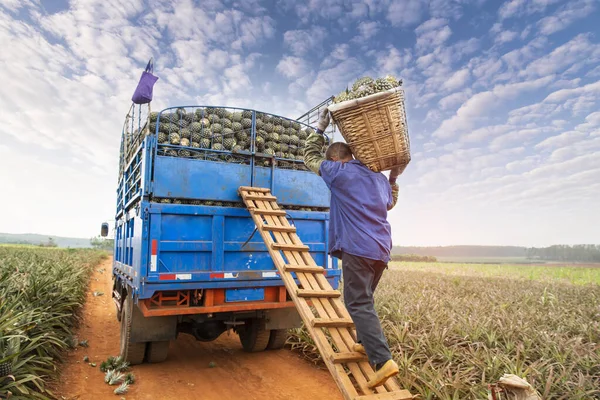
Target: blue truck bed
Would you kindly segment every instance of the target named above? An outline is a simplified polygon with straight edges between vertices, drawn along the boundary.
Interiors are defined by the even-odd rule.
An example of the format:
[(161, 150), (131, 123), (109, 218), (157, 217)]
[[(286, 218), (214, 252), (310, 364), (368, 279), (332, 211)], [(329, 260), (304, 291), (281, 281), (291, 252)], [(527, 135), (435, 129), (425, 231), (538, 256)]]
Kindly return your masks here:
[[(173, 115), (172, 109), (160, 111), (153, 126), (150, 115), (140, 116), (142, 106), (134, 106), (123, 135), (115, 224), (114, 283), (113, 296), (123, 328), (123, 321), (130, 325), (129, 339), (122, 337), (121, 353), (133, 363), (141, 363), (140, 352), (155, 360), (161, 358), (159, 343), (174, 339), (181, 332), (193, 334), (199, 340), (213, 339), (226, 329), (233, 328), (247, 338), (260, 321), (260, 329), (274, 332), (300, 325), (295, 310), (286, 294), (284, 285), (250, 216), (237, 192), (240, 186), (267, 187), (277, 197), (301, 239), (308, 246), (316, 263), (326, 268), (326, 277), (334, 288), (338, 287), (340, 275), (337, 260), (328, 257), (329, 191), (321, 178), (304, 168), (301, 160), (291, 154), (264, 154), (255, 143), (257, 135), (257, 111), (243, 110), (246, 116), (252, 115), (252, 125), (246, 131), (251, 143), (248, 149), (236, 152), (199, 148), (190, 141), (175, 144), (164, 141), (160, 120)], [(204, 121), (204, 113), (210, 113), (211, 107), (185, 107), (186, 113), (178, 111), (192, 120)], [(173, 138), (188, 134), (182, 129)], [(148, 346), (143, 352), (139, 349), (140, 343)], [(198, 137), (206, 135), (200, 130)]]

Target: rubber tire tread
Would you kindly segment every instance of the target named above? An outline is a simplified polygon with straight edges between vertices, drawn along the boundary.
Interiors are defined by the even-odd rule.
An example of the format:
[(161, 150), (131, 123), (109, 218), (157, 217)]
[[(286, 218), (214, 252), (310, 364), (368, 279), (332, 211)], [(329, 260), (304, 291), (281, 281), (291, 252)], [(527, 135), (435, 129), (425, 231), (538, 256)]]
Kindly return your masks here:
[(170, 341), (156, 341), (148, 343), (147, 356), (147, 363), (158, 363), (162, 362), (166, 360), (168, 356), (169, 348)]
[(261, 329), (259, 320), (250, 320), (246, 325), (243, 330), (239, 332), (240, 341), (245, 352), (258, 352), (266, 350), (268, 344), (270, 339), (270, 330)]
[(277, 330), (270, 330), (270, 338), (266, 348), (269, 350), (275, 350), (283, 348), (287, 340), (288, 336), (288, 329), (281, 329)]
[(122, 308), (120, 344), (120, 356), (131, 365), (135, 365), (142, 364), (144, 360), (146, 349), (146, 342), (138, 343), (134, 343), (130, 341), (131, 325), (132, 320), (131, 315), (133, 305), (133, 301), (130, 296), (126, 294), (126, 297)]

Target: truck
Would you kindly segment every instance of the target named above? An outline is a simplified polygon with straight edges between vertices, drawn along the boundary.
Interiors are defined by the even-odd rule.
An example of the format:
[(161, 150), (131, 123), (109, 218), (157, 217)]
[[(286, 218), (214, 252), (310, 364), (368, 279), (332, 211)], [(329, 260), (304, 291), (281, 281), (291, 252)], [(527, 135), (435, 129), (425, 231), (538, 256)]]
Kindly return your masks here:
[[(288, 329), (301, 327), (301, 320), (249, 213), (238, 194), (238, 188), (245, 186), (269, 188), (317, 263), (326, 269), (326, 277), (333, 288), (338, 288), (340, 276), (338, 260), (328, 255), (328, 241), (330, 192), (321, 178), (307, 169), (302, 160), (303, 144), (325, 101), (296, 120), (252, 109), (199, 105), (170, 107), (157, 112), (151, 112), (151, 104), (131, 104), (122, 130), (114, 225), (113, 282), (112, 295), (120, 328), (120, 356), (131, 364), (162, 362), (168, 357), (169, 343), (181, 334), (191, 335), (199, 341), (213, 341), (223, 333), (231, 330), (237, 334), (244, 351), (255, 352), (284, 347)], [(103, 223), (101, 235), (106, 236), (110, 227)]]

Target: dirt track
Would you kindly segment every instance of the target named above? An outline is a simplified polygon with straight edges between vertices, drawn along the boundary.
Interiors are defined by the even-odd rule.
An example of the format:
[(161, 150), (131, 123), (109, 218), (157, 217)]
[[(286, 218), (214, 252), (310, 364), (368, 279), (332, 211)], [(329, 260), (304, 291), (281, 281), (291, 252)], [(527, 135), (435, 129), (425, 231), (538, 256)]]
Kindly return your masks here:
[[(237, 335), (224, 333), (218, 340), (208, 343), (199, 342), (188, 335), (182, 335), (175, 341), (171, 342), (169, 357), (163, 364), (144, 364), (132, 368), (137, 380), (124, 397), (128, 399), (177, 400), (197, 399), (206, 400), (251, 399), (288, 400), (342, 400), (341, 396), (328, 371), (319, 369), (288, 350), (281, 350), (250, 354), (242, 351)], [(95, 271), (92, 277), (86, 304), (83, 311), (84, 320), (78, 335), (79, 340), (88, 339), (89, 348), (80, 347), (71, 353), (62, 369), (61, 386), (57, 393), (67, 399), (121, 399), (111, 391), (116, 387), (105, 384), (99, 368), (101, 362), (111, 355), (117, 355), (119, 350), (119, 327), (111, 297), (111, 260), (98, 267), (106, 270), (102, 273)], [(98, 365), (94, 369), (82, 360), (85, 355)], [(94, 297), (92, 293), (97, 290), (104, 292), (103, 296)], [(216, 363), (216, 368), (208, 368), (211, 361)]]

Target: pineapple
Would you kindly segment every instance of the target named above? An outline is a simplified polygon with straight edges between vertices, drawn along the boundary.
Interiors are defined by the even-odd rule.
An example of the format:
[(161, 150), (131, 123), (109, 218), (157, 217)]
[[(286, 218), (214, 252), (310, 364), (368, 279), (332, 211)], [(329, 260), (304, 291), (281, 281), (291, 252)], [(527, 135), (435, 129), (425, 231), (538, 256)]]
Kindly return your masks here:
[(269, 140), (275, 142), (275, 143), (279, 142), (279, 134), (275, 132), (271, 132), (269, 135)]
[(180, 138), (185, 139), (183, 138), (187, 139), (191, 138), (191, 133), (189, 129), (181, 129), (180, 131), (179, 129), (179, 134)]
[(302, 128), (301, 127), (300, 123), (293, 121), (291, 126), (294, 130), (298, 131)]
[(190, 121), (186, 120), (188, 119), (183, 118), (179, 120), (178, 123), (177, 123), (180, 128), (187, 128), (190, 122)]
[(191, 143), (191, 147), (198, 148), (200, 148), (200, 144), (199, 141), (194, 141), (192, 142)]
[(276, 116), (272, 116), (272, 121), (270, 121), (274, 124), (272, 125), (281, 125), (282, 123), (282, 118)]
[(291, 127), (291, 121), (287, 119), (283, 119), (282, 122), (282, 126), (287, 129)]
[(296, 146), (299, 144), (299, 137), (295, 135), (291, 135), (290, 138), (290, 144), (292, 144)]
[(222, 133), (223, 136), (233, 137), (234, 135), (234, 131), (232, 129), (228, 128), (223, 128)]
[(264, 148), (265, 144), (266, 143), (264, 138), (263, 137), (257, 136), (255, 140), (256, 147), (260, 150), (261, 150)]
[(279, 143), (279, 147), (281, 152), (287, 153), (289, 149), (289, 146), (287, 144), (283, 143)]
[(179, 157), (184, 157), (186, 158), (191, 156), (191, 152), (188, 150), (179, 150), (178, 153)]
[(247, 140), (249, 136), (248, 135), (246, 132), (247, 131), (238, 131), (240, 132), (236, 132), (235, 135), (236, 138), (239, 142)]
[(282, 125), (275, 125), (273, 131), (277, 133), (278, 134), (282, 134), (284, 131), (284, 129)]
[(262, 137), (260, 138), (266, 139), (268, 138), (268, 134), (264, 129), (263, 131), (262, 129), (257, 131), (257, 137)]
[(220, 143), (213, 143), (212, 148), (214, 150), (220, 151), (224, 150), (224, 146)]
[(12, 371), (12, 363), (7, 361), (7, 362), (0, 363), (0, 378), (7, 377), (5, 376), (11, 375)]
[(267, 147), (264, 152), (266, 154), (273, 156), (275, 155), (275, 152), (271, 147)]
[(159, 144), (163, 144), (168, 143), (169, 139), (167, 134), (163, 132), (159, 132), (158, 135), (158, 142)]
[(291, 136), (297, 134), (297, 131), (294, 129), (290, 127), (291, 128), (285, 128), (284, 133), (288, 135), (289, 136)]
[(178, 153), (177, 152), (176, 150), (170, 149), (172, 150), (168, 150), (167, 153), (168, 156), (176, 157)]
[(283, 134), (279, 137), (279, 141), (286, 144), (290, 142), (290, 136), (286, 135), (288, 134)]
[(225, 110), (224, 113), (223, 118), (231, 120), (233, 115), (233, 113), (227, 110)]
[(306, 128), (304, 132), (306, 133), (306, 137), (307, 137), (312, 134), (316, 132), (311, 128), (309, 127), (310, 128)]
[(251, 144), (250, 140), (244, 140), (239, 143), (243, 150), (248, 151), (250, 150), (250, 144)]
[(225, 137), (223, 141), (223, 147), (228, 150), (232, 150), (236, 144), (236, 140), (232, 137), (234, 136), (227, 136), (229, 137)]
[(242, 113), (243, 118), (250, 119), (252, 118), (252, 111), (248, 110), (244, 110)]
[(237, 122), (241, 122), (244, 117), (243, 116), (242, 112), (234, 112), (232, 115), (232, 121)]
[(264, 124), (262, 120), (258, 119), (256, 121), (256, 129), (259, 130), (257, 129), (262, 129), (264, 126)]
[(268, 122), (267, 124), (266, 122), (263, 128), (267, 133), (273, 132), (274, 126), (272, 123)]
[(219, 118), (223, 118), (226, 114), (226, 110), (222, 108), (216, 108), (215, 107), (214, 112)]
[(197, 108), (194, 113), (197, 120), (201, 120), (201, 119), (206, 117), (207, 115), (206, 110), (203, 108)]
[(189, 147), (190, 145), (190, 140), (186, 138), (182, 138), (180, 141), (180, 145), (182, 146)]
[(201, 139), (200, 143), (199, 143), (201, 148), (207, 149), (210, 148), (211, 144), (211, 143), (210, 139), (206, 138), (202, 138), (204, 139)]
[(211, 127), (211, 131), (214, 133), (221, 133), (223, 129), (222, 125), (218, 123), (213, 123)]
[(232, 152), (237, 153), (241, 152), (243, 150), (242, 146), (236, 144), (233, 148), (232, 151)]
[(218, 123), (220, 121), (220, 117), (218, 115), (214, 114), (209, 114), (208, 117), (209, 122), (212, 124)]
[(149, 125), (149, 130), (151, 134), (154, 134), (156, 132), (157, 128), (157, 123), (155, 122), (151, 122)]
[(232, 121), (228, 119), (224, 118), (223, 118), (218, 122), (225, 128), (232, 128)]
[(355, 81), (352, 88), (353, 91), (357, 91), (374, 84), (374, 82), (372, 78), (368, 77), (362, 77)]
[(174, 132), (169, 135), (169, 142), (174, 145), (179, 145), (181, 140), (179, 134)]
[(158, 118), (158, 114), (160, 113), (157, 112), (151, 112), (149, 118), (151, 123), (152, 122), (156, 122)]
[(377, 92), (388, 90), (393, 88), (392, 84), (387, 80), (383, 78), (380, 78), (375, 81), (375, 88)]
[(233, 122), (232, 124), (232, 128), (234, 132), (237, 132), (243, 130), (243, 127), (241, 123), (239, 122)]
[(201, 122), (192, 122), (188, 127), (189, 130), (193, 133), (199, 133), (203, 130), (202, 129), (203, 126)]
[(192, 133), (191, 138), (192, 141), (195, 142), (200, 142), (200, 141), (202, 137), (200, 132), (201, 131)]
[(269, 124), (270, 122), (272, 125), (273, 120), (272, 116), (266, 114), (264, 115), (263, 115), (262, 119), (265, 124)]
[(248, 118), (246, 118), (242, 119), (242, 122), (241, 122), (244, 129), (251, 128), (252, 126), (252, 120)]

